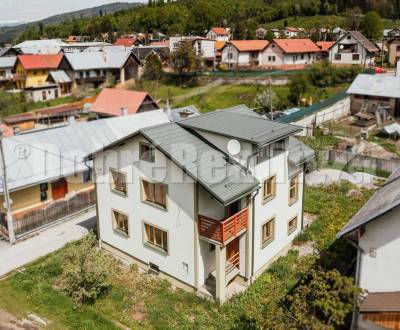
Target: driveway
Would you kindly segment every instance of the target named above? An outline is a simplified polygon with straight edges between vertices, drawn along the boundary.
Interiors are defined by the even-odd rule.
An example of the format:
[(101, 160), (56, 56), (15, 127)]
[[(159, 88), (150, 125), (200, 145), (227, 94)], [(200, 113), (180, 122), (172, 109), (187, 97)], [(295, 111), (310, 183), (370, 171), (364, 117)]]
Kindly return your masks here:
[(53, 227), (50, 227), (40, 232), (35, 236), (24, 241), (19, 242), (12, 246), (3, 241), (0, 241), (0, 277), (37, 259), (63, 247), (68, 242), (79, 239), (95, 226), (96, 222), (96, 210), (92, 210)]

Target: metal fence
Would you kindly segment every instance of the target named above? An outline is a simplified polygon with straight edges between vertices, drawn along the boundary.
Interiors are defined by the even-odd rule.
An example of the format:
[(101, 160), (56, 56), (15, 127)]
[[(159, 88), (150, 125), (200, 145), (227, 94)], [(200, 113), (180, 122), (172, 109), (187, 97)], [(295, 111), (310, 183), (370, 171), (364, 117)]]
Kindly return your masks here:
[[(42, 206), (26, 212), (13, 214), (13, 224), (16, 237), (21, 236), (45, 226), (54, 223), (74, 214), (94, 206), (96, 202), (96, 197), (95, 190), (91, 188), (91, 190), (80, 192), (70, 198), (66, 198), (52, 202), (50, 204)], [(0, 217), (0, 231), (3, 237), (8, 237), (6, 218), (4, 214)]]
[(394, 159), (386, 159), (378, 158), (366, 155), (358, 154), (346, 151), (337, 150), (331, 149), (324, 149), (320, 151), (319, 159), (320, 163), (319, 166), (324, 166), (333, 167), (336, 165), (341, 165), (349, 171), (362, 171), (377, 175), (378, 176), (386, 177), (390, 175), (394, 170), (400, 167), (400, 160)]

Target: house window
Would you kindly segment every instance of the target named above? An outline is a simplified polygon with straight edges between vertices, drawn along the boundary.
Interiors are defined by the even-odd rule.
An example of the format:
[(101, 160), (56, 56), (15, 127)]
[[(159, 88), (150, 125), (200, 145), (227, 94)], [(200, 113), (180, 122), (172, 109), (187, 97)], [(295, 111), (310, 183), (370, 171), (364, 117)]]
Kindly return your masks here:
[(124, 195), (127, 195), (127, 193), (126, 174), (113, 169), (110, 169), (111, 177), (111, 187), (112, 191), (117, 192)]
[(334, 58), (336, 59), (334, 60), (340, 61), (341, 59), (341, 54), (335, 54)]
[(90, 169), (88, 170), (83, 172), (82, 177), (83, 175), (83, 183), (89, 182), (91, 181), (91, 177), (92, 173)]
[(297, 223), (298, 219), (297, 214), (296, 216), (289, 220), (288, 225), (288, 235), (289, 235), (294, 232), (297, 228)]
[(274, 240), (274, 234), (275, 222), (275, 218), (272, 218), (262, 225), (262, 248), (263, 248), (269, 244)]
[(148, 143), (142, 142), (141, 141), (139, 145), (140, 153), (140, 159), (146, 161), (150, 162), (154, 162), (155, 160), (155, 151), (153, 147)]
[(352, 57), (353, 62), (354, 61), (358, 61), (359, 59), (359, 54), (353, 54)]
[(161, 183), (147, 182), (149, 181), (142, 180), (143, 192), (143, 200), (150, 203), (163, 208), (166, 209), (166, 202), (167, 186)]
[(275, 62), (276, 61), (276, 57), (274, 56), (268, 56), (268, 61), (271, 62)]
[(112, 210), (113, 230), (119, 233), (121, 233), (127, 236), (128, 236), (129, 232), (128, 223), (128, 217), (127, 215), (115, 210)]
[(264, 203), (274, 198), (276, 194), (276, 176), (272, 176), (264, 181), (263, 184), (263, 201)]
[(165, 252), (168, 252), (168, 234), (167, 232), (147, 223), (144, 223), (145, 233), (145, 241), (152, 246), (157, 247), (155, 248), (160, 249)]
[(228, 53), (228, 59), (231, 60), (233, 59), (233, 54), (232, 53)]
[(290, 179), (289, 194), (289, 203), (290, 205), (295, 203), (298, 199), (298, 180), (299, 176), (297, 175)]
[(304, 60), (304, 54), (301, 54), (300, 56), (301, 60)]
[(47, 95), (46, 91), (42, 91), (42, 99), (43, 101), (47, 100)]
[(396, 46), (396, 52), (400, 52), (400, 46), (398, 46), (400, 45)]

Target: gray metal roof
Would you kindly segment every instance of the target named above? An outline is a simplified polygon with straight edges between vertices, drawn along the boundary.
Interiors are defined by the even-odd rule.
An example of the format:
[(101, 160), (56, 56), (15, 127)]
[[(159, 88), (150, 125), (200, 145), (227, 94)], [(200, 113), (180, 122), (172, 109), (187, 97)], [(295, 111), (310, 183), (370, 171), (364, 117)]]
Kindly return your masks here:
[(251, 174), (246, 173), (245, 169), (237, 163), (233, 161), (228, 161), (227, 156), (177, 124), (175, 123), (170, 123), (140, 130), (141, 134), (151, 141), (154, 145), (177, 165), (181, 168), (221, 203), (225, 205), (229, 204), (258, 187), (259, 183)]
[(196, 116), (200, 114), (199, 113), (196, 107), (192, 105), (187, 106), (178, 108), (171, 109), (171, 117), (172, 121), (176, 122), (192, 116)]
[(384, 75), (380, 74), (375, 75), (371, 74), (359, 74), (348, 89), (347, 94), (374, 96), (394, 98), (400, 98), (400, 77)]
[(120, 69), (124, 65), (128, 58), (132, 53), (129, 51), (124, 52), (116, 51), (109, 52), (105, 50), (100, 52), (90, 52), (68, 53), (65, 54), (65, 57), (75, 71), (84, 70), (107, 69)]
[(49, 74), (56, 83), (69, 83), (73, 81), (71, 79), (65, 71), (61, 70), (56, 70), (58, 71), (50, 71), (50, 73)]
[(200, 116), (190, 117), (179, 122), (179, 125), (190, 128), (206, 131), (249, 142), (253, 144), (262, 145), (268, 144), (289, 136), (301, 131), (299, 127), (292, 125), (275, 122), (258, 115), (256, 116), (251, 110), (246, 114), (242, 108), (240, 111), (233, 111), (231, 107), (230, 109), (217, 111)]
[[(83, 160), (85, 156), (131, 134), (141, 128), (168, 122), (169, 118), (161, 109), (138, 114), (82, 123), (75, 123), (65, 127), (49, 129), (10, 137), (4, 139), (4, 147), (9, 189), (16, 190), (28, 186), (41, 183), (87, 170)], [(2, 184), (0, 184), (0, 192), (2, 192)]]
[(13, 68), (16, 62), (17, 58), (16, 56), (7, 56), (5, 57), (0, 57), (0, 68)]
[(337, 235), (337, 237), (341, 237), (357, 229), (378, 218), (388, 212), (400, 206), (400, 168), (398, 168), (389, 178), (386, 182), (368, 201), (356, 214), (344, 227)]
[(314, 150), (309, 147), (294, 137), (290, 137), (289, 140), (289, 154), (288, 158), (291, 163), (296, 166), (300, 165), (309, 161), (314, 158), (315, 154)]

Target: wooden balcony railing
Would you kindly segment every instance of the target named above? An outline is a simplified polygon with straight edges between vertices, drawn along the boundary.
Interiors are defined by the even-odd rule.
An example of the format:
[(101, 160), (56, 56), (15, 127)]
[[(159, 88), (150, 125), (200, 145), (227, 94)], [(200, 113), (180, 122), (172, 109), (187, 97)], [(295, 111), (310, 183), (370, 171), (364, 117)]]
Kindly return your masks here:
[(198, 229), (199, 227), (199, 235), (203, 237), (223, 244), (229, 239), (234, 237), (243, 230), (247, 228), (248, 218), (248, 208), (246, 208), (232, 216), (222, 221), (216, 220), (199, 214)]

